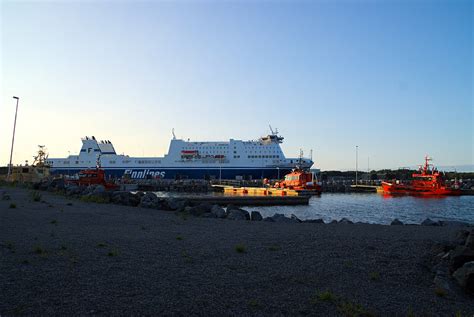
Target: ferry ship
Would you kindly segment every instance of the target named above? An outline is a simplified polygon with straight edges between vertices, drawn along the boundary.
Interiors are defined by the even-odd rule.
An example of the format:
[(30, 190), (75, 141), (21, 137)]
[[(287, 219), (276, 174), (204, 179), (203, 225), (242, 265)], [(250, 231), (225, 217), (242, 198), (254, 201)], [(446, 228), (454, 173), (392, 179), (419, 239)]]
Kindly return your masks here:
[(290, 172), (297, 167), (308, 169), (314, 164), (310, 158), (286, 158), (280, 146), (284, 138), (272, 131), (270, 134), (253, 141), (231, 140), (224, 142), (202, 142), (177, 139), (174, 134), (170, 144), (168, 153), (161, 157), (133, 157), (117, 154), (113, 144), (109, 140), (99, 141), (93, 136), (82, 138), (82, 146), (79, 155), (70, 155), (65, 158), (48, 158), (46, 163), (50, 165), (50, 172), (54, 175), (75, 175), (81, 170), (95, 167), (98, 160), (107, 178), (120, 178), (124, 176), (134, 179), (147, 179), (151, 178), (172, 179), (261, 179), (265, 178), (277, 179)]

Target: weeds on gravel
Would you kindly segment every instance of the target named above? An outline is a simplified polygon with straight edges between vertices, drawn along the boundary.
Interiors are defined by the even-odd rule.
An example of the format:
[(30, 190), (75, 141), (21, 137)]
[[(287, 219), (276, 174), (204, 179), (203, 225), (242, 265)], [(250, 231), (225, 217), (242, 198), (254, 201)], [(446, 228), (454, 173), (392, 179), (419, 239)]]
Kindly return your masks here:
[(248, 304), (249, 308), (254, 309), (259, 309), (261, 307), (257, 300), (253, 299), (251, 299)]
[(335, 296), (334, 295), (331, 291), (327, 290), (322, 292), (317, 293), (315, 298), (313, 298), (317, 300), (315, 301), (323, 301), (330, 302), (335, 300)]
[(107, 243), (101, 243), (103, 242), (99, 243), (98, 242), (97, 247), (99, 247), (100, 248), (108, 246), (105, 244)]
[(114, 250), (109, 251), (107, 255), (110, 257), (113, 257), (118, 256), (119, 253), (118, 252), (115, 248)]
[(192, 262), (192, 258), (184, 249), (182, 252), (182, 256), (185, 260), (187, 263), (191, 263)]
[(379, 272), (370, 272), (369, 275), (370, 280), (375, 281), (376, 281), (380, 280), (380, 276)]
[(9, 208), (12, 209), (16, 208), (17, 207), (15, 203), (10, 203)]
[(279, 246), (274, 245), (267, 248), (269, 249), (267, 250), (272, 251), (277, 251), (281, 250), (281, 247)]
[(6, 241), (4, 245), (7, 249), (11, 251), (14, 250), (14, 246), (13, 242), (7, 241)]
[(58, 224), (56, 223), (58, 223), (56, 219), (54, 219), (50, 221), (51, 224), (56, 225)]
[(353, 266), (353, 265), (352, 261), (346, 260), (348, 261), (344, 261), (343, 266), (344, 264), (344, 267), (348, 268), (352, 268)]
[(24, 259), (21, 263), (26, 265), (31, 263), (26, 259)]
[(375, 316), (375, 315), (367, 311), (364, 307), (359, 304), (353, 303), (349, 301), (341, 301), (337, 306), (338, 309), (344, 316), (351, 317), (365, 316), (366, 317)]
[(60, 248), (60, 250), (64, 250), (62, 251), (67, 250), (67, 247), (65, 245), (61, 245)]
[(444, 288), (437, 287), (434, 291), (437, 296), (440, 297), (445, 297), (447, 294), (446, 290), (442, 289)]
[(235, 248), (236, 252), (240, 253), (244, 253), (246, 252), (246, 248), (243, 244), (239, 244), (235, 246)]
[(34, 249), (34, 253), (38, 254), (39, 255), (44, 255), (46, 254), (46, 250), (44, 249), (40, 246), (36, 246)]
[(35, 191), (31, 193), (31, 199), (35, 202), (40, 202), (42, 197), (41, 193), (37, 191)]
[(177, 235), (176, 240), (181, 240), (179, 241), (183, 240), (183, 237), (182, 236), (178, 236)]

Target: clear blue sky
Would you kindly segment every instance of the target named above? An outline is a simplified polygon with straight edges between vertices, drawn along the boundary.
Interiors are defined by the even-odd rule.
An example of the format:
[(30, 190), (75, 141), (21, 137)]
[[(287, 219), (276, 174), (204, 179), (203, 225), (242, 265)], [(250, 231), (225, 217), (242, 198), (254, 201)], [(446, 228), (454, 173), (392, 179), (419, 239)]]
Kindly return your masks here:
[(369, 156), (371, 168), (394, 168), (422, 163), (425, 153), (434, 156), (436, 165), (474, 164), (473, 134), (473, 6), (472, 1), (197, 1), (162, 2), (88, 1), (82, 3), (66, 1), (39, 2), (1, 1), (1, 66), (0, 165), (8, 162), (14, 107), (13, 95), (21, 96), (14, 163), (32, 158), (38, 144), (45, 144), (53, 158), (79, 152), (80, 136), (91, 135), (113, 141), (117, 150), (132, 155), (162, 155), (166, 152), (173, 127), (178, 137), (200, 140), (254, 139), (268, 132), (268, 124), (278, 128), (285, 139), (283, 148), (287, 156), (297, 156), (300, 147), (308, 154), (313, 149), (316, 166), (325, 169), (349, 169), (355, 166), (355, 146), (359, 145), (360, 166), (366, 169)]

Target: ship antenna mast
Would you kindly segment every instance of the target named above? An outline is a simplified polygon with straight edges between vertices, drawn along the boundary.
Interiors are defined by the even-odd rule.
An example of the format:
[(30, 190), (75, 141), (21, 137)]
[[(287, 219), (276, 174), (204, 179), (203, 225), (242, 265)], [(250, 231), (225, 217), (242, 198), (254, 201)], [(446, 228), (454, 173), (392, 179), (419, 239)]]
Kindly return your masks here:
[(269, 127), (272, 135), (274, 135), (275, 134), (270, 124)]
[(176, 139), (175, 132), (174, 133), (174, 128), (172, 128), (172, 131), (173, 139)]

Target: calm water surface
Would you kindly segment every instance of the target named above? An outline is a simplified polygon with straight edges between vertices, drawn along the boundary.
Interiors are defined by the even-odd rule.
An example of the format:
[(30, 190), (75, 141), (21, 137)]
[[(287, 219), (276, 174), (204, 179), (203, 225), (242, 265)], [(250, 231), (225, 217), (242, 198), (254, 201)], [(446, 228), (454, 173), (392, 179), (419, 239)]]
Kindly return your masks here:
[(447, 197), (427, 198), (406, 196), (396, 197), (386, 197), (379, 194), (351, 194), (325, 193), (318, 197), (311, 197), (309, 205), (305, 206), (246, 207), (246, 210), (258, 210), (264, 217), (271, 216), (275, 213), (280, 213), (288, 215), (294, 214), (301, 220), (322, 218), (326, 222), (333, 220), (339, 220), (345, 217), (355, 222), (359, 221), (369, 223), (389, 224), (393, 219), (397, 218), (405, 223), (416, 223), (418, 224), (427, 218), (434, 220), (455, 220), (474, 223), (474, 196)]
[[(325, 222), (346, 218), (355, 222), (361, 221), (367, 223), (389, 224), (393, 219), (397, 218), (404, 223), (413, 223), (418, 224), (427, 218), (434, 220), (451, 220), (468, 222), (474, 224), (474, 196), (444, 197), (418, 197), (406, 196), (390, 197), (372, 193), (356, 193), (352, 194), (338, 193), (324, 193), (320, 196), (315, 196), (310, 199), (309, 205), (299, 206), (244, 207), (248, 211), (258, 210), (264, 217), (272, 216), (277, 213), (288, 215), (294, 214), (302, 220), (322, 218)], [(183, 194), (162, 192), (155, 192), (159, 196), (183, 196)], [(214, 193), (218, 196), (223, 194)]]

